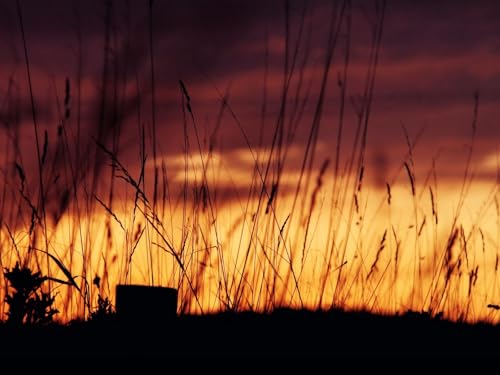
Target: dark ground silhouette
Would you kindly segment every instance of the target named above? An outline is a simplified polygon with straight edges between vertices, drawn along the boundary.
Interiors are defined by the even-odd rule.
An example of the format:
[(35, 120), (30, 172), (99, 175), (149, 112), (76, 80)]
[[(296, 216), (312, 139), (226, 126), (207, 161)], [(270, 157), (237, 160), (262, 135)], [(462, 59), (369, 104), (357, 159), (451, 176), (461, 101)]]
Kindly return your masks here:
[(38, 327), (0, 325), (0, 354), (5, 355), (25, 355), (34, 356), (57, 355), (62, 356), (77, 355), (144, 355), (209, 356), (372, 356), (380, 357), (397, 356), (490, 356), (500, 355), (500, 326), (483, 323), (477, 324), (455, 323), (444, 320), (433, 319), (423, 314), (412, 313), (392, 317), (359, 312), (348, 313), (340, 311), (319, 312), (282, 309), (269, 314), (244, 313), (223, 313), (201, 316), (186, 315), (157, 322), (146, 318), (139, 322), (131, 320), (121, 320), (114, 316), (101, 321), (75, 322), (69, 324)]

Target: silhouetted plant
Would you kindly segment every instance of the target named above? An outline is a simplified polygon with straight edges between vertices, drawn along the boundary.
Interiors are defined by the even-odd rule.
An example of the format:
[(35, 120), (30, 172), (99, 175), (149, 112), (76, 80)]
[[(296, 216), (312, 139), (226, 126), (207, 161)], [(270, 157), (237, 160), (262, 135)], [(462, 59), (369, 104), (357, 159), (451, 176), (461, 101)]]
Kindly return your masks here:
[[(91, 313), (90, 320), (97, 321), (104, 321), (109, 319), (114, 316), (114, 311), (111, 302), (108, 297), (103, 297), (99, 292), (98, 297), (98, 301), (97, 308)], [(93, 281), (93, 283), (98, 289), (100, 286), (100, 277), (96, 276)]]
[(113, 308), (111, 302), (108, 297), (102, 297), (100, 294), (98, 297), (98, 304), (96, 309), (91, 314), (91, 320), (96, 321), (104, 321), (110, 319), (114, 314)]
[(40, 272), (34, 272), (28, 266), (20, 266), (18, 262), (11, 270), (5, 269), (4, 275), (13, 290), (13, 293), (7, 295), (5, 300), (9, 307), (7, 323), (19, 325), (21, 324), (44, 325), (53, 322), (53, 316), (59, 311), (52, 307), (54, 299), (50, 294), (41, 290), (42, 283), (47, 280), (47, 276), (42, 276)]

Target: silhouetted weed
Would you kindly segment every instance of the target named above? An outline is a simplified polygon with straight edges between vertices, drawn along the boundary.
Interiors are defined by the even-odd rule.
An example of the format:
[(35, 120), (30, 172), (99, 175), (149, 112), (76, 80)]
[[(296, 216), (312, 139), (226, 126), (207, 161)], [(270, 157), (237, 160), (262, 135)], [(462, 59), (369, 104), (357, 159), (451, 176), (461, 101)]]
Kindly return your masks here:
[(25, 324), (38, 325), (50, 324), (53, 320), (53, 316), (59, 311), (51, 307), (54, 301), (54, 297), (40, 289), (43, 283), (48, 277), (42, 276), (40, 272), (35, 272), (26, 266), (20, 266), (18, 262), (11, 270), (5, 269), (4, 275), (13, 290), (12, 293), (7, 295), (5, 300), (9, 307), (7, 323), (17, 325)]
[[(103, 297), (99, 292), (98, 297), (97, 306), (95, 310), (90, 314), (90, 320), (99, 322), (103, 322), (107, 321), (115, 316), (113, 305), (108, 297)], [(93, 281), (93, 283), (98, 289), (100, 286), (100, 277), (96, 276)]]

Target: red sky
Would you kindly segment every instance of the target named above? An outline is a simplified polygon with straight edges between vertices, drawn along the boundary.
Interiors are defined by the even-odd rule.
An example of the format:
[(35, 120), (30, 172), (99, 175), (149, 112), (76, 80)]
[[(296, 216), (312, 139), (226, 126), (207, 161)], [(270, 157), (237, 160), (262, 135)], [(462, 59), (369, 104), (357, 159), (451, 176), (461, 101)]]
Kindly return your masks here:
[[(479, 92), (479, 112), (475, 161), (496, 152), (500, 131), (500, 4), (495, 1), (388, 1), (385, 18), (368, 135), (368, 160), (391, 167), (404, 162), (406, 147), (403, 124), (412, 138), (424, 129), (415, 152), (419, 166), (427, 170), (430, 158), (441, 152), (442, 173), (453, 178), (463, 174), (464, 144), (470, 139), (475, 92)], [(187, 1), (178, 2), (154, 1), (153, 26), (158, 150), (165, 154), (182, 153), (182, 117), (179, 78), (185, 82), (192, 100), (192, 106), (202, 135), (213, 134), (221, 104), (218, 92), (227, 93), (230, 106), (240, 121), (254, 148), (258, 144), (264, 86), (267, 90), (264, 147), (270, 144), (282, 91), (285, 42), (285, 1), (217, 1)], [(95, 135), (102, 73), (106, 10), (102, 2), (52, 0), (43, 2), (24, 0), (21, 4), (34, 84), (35, 102), (42, 128), (54, 133), (58, 122), (56, 94), (62, 104), (66, 76), (70, 79), (72, 90), (72, 116), (70, 125), (75, 123), (78, 48), (77, 35), (81, 32), (82, 64), (82, 123), (85, 130), (80, 142), (85, 145)], [(120, 131), (123, 158), (137, 159), (137, 84), (141, 95), (141, 121), (149, 128), (151, 123), (148, 1), (111, 1), (109, 24), (111, 32), (110, 71), (117, 72), (126, 81), (127, 95), (121, 108)], [(330, 1), (289, 1), (289, 33), (292, 46), (298, 34), (305, 4), (304, 40), (310, 35), (309, 48), (303, 43), (298, 54), (297, 65), (306, 57), (303, 96), (310, 79), (310, 96), (304, 117), (293, 142), (300, 147), (305, 144), (318, 95), (330, 21)], [(15, 1), (0, 5), (0, 43), (4, 46), (0, 63), (0, 95), (3, 119), (8, 119), (9, 110), (7, 106), (9, 79), (13, 80), (22, 104), (16, 111), (25, 130), (27, 144), (33, 141), (22, 43)], [(345, 153), (349, 150), (355, 127), (353, 103), (361, 95), (368, 64), (371, 36), (370, 25), (375, 19), (375, 8), (372, 1), (352, 1), (352, 27), (347, 92)], [(333, 61), (319, 136), (324, 149), (317, 159), (319, 165), (325, 157), (330, 157), (337, 133), (339, 104), (337, 78), (342, 69), (347, 31), (344, 21)], [(217, 147), (222, 153), (246, 146), (243, 136), (226, 110), (216, 136)], [(265, 87), (266, 49), (268, 53), (268, 75)]]

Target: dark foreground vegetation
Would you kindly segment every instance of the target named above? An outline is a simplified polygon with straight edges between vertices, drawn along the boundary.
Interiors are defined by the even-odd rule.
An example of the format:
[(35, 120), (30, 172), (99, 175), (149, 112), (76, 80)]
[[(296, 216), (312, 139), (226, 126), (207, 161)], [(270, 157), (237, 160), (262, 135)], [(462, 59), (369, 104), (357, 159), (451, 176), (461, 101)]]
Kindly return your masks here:
[(85, 322), (75, 322), (65, 325), (33, 326), (13, 326), (5, 323), (0, 326), (0, 352), (4, 355), (51, 356), (86, 356), (90, 355), (115, 356), (143, 355), (166, 356), (208, 356), (212, 357), (231, 356), (371, 356), (383, 357), (392, 356), (492, 356), (500, 354), (500, 326), (483, 323), (476, 324), (458, 323), (428, 317), (424, 314), (410, 312), (404, 315), (391, 317), (360, 312), (349, 313), (340, 311), (319, 312), (283, 309), (269, 314), (247, 313), (223, 313), (211, 315), (186, 315), (158, 323), (147, 319), (139, 321), (125, 321), (111, 315), (104, 319)]

